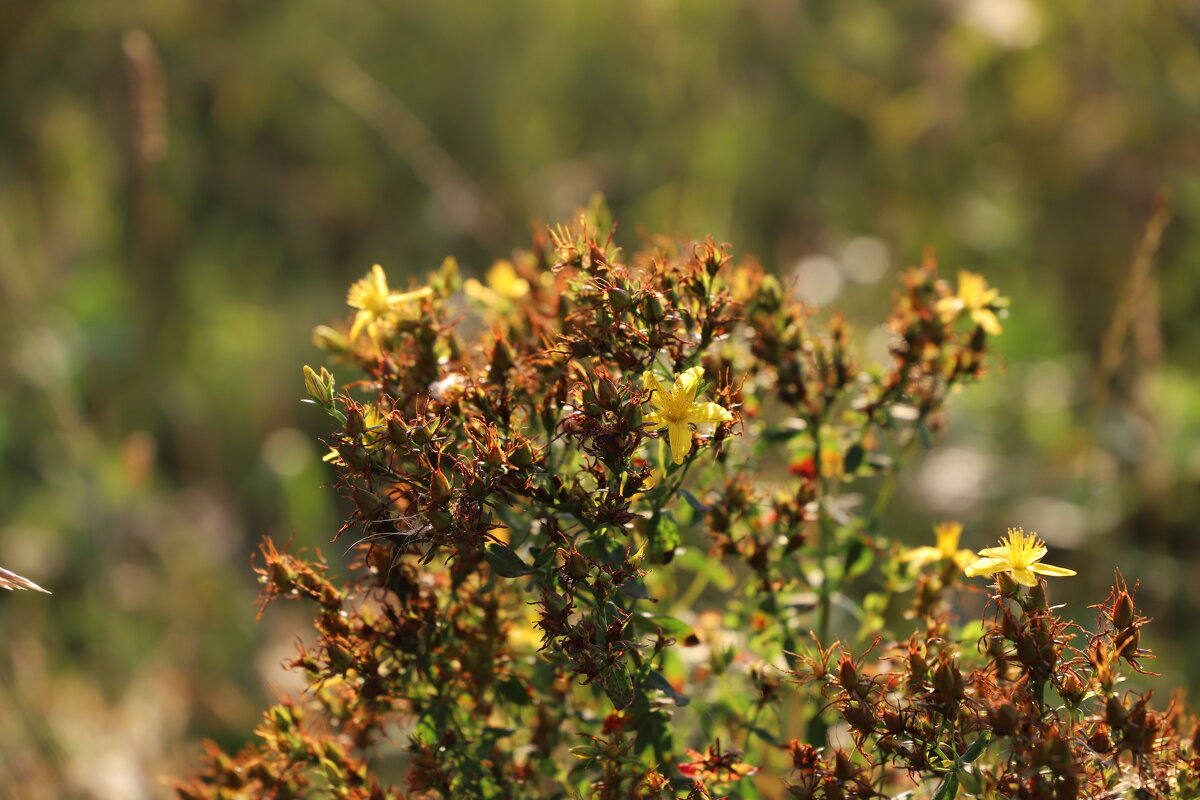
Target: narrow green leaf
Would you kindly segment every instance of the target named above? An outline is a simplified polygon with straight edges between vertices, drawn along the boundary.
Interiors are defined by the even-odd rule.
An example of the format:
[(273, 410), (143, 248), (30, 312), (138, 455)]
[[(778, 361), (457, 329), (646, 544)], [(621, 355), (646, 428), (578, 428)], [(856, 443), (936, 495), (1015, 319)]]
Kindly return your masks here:
[(665, 693), (672, 698), (676, 706), (687, 706), (690, 702), (690, 698), (677, 691), (665, 677), (658, 671), (652, 670), (648, 675), (644, 683), (645, 687), (661, 691)]
[(966, 764), (973, 763), (982, 753), (990, 741), (991, 737), (990, 732), (984, 731), (971, 745), (960, 758), (959, 762)]
[(957, 796), (959, 781), (958, 776), (956, 772), (952, 772), (947, 775), (942, 784), (934, 795), (932, 800), (953, 800)]
[(508, 547), (502, 543), (493, 541), (486, 544), (484, 548), (484, 556), (495, 573), (507, 578), (513, 578), (528, 574), (532, 571), (528, 565)]
[(847, 475), (854, 475), (857, 471), (863, 462), (865, 454), (864, 448), (860, 444), (855, 444), (847, 449), (844, 458), (844, 470)]

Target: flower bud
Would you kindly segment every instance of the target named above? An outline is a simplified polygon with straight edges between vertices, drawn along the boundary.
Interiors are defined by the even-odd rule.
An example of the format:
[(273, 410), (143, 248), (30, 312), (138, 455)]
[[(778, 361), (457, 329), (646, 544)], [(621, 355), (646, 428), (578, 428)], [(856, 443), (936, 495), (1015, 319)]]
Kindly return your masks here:
[(444, 509), (433, 509), (428, 512), (426, 516), (431, 526), (439, 533), (443, 533), (450, 529), (453, 522), (453, 517), (451, 513)]
[(514, 365), (514, 356), (510, 347), (505, 339), (501, 338), (496, 341), (493, 351), (490, 368), (490, 376), (494, 379), (501, 377)]
[(364, 448), (358, 445), (350, 444), (344, 444), (336, 448), (343, 460), (352, 470), (360, 472), (366, 470), (370, 463), (370, 456)]
[(320, 405), (326, 407), (331, 404), (333, 393), (333, 375), (322, 366), (320, 375), (309, 366), (305, 364), (303, 371), (305, 386), (310, 397)]

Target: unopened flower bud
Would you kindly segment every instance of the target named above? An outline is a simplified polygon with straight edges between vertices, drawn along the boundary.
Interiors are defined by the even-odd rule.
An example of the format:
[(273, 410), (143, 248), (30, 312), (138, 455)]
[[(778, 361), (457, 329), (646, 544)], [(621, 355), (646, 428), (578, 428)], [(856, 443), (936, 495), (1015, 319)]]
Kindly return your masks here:
[(387, 427), (388, 437), (394, 444), (403, 445), (407, 444), (412, 437), (410, 432), (403, 420), (399, 415), (391, 415), (387, 421)]
[(323, 366), (319, 374), (306, 364), (303, 371), (306, 390), (311, 398), (320, 405), (326, 407), (331, 404), (333, 393), (333, 376)]

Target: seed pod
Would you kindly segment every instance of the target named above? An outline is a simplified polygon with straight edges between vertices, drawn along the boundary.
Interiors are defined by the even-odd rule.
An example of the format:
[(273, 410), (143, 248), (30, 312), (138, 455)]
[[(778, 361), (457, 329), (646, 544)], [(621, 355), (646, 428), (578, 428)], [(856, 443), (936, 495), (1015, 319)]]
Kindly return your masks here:
[(351, 437), (356, 437), (360, 436), (365, 432), (366, 428), (365, 420), (361, 409), (357, 408), (353, 408), (347, 413), (344, 428), (346, 434)]
[(631, 302), (630, 295), (624, 290), (615, 286), (609, 288), (606, 293), (610, 305), (615, 313), (619, 314), (629, 309)]
[(350, 444), (345, 444), (337, 447), (337, 451), (347, 465), (353, 470), (359, 472), (365, 471), (370, 464), (370, 455), (364, 448), (358, 445)]
[(1124, 630), (1130, 627), (1133, 623), (1135, 616), (1135, 610), (1133, 601), (1131, 597), (1127, 592), (1122, 590), (1118, 595), (1114, 604), (1112, 615), (1112, 621), (1114, 626), (1119, 630)]
[(663, 300), (661, 294), (654, 292), (650, 292), (644, 296), (641, 310), (643, 318), (650, 324), (656, 324), (662, 321), (665, 317)]
[(440, 469), (432, 473), (430, 480), (430, 498), (435, 502), (439, 503), (446, 500), (451, 496), (453, 489), (452, 483), (442, 470)]
[(1048, 601), (1046, 596), (1044, 583), (1039, 579), (1035, 585), (1029, 588), (1027, 596), (1026, 605), (1027, 609), (1043, 610), (1048, 608)]
[(614, 410), (619, 407), (619, 391), (617, 386), (609, 377), (601, 377), (598, 383), (597, 399), (601, 405)]
[(407, 445), (412, 437), (412, 435), (404, 421), (399, 415), (394, 414), (387, 419), (387, 429), (388, 437), (394, 444), (401, 445)]
[(1115, 730), (1123, 730), (1128, 717), (1128, 713), (1123, 704), (1117, 696), (1112, 695), (1107, 698), (1105, 709), (1105, 717), (1109, 727)]
[(512, 451), (509, 456), (509, 460), (514, 466), (522, 469), (530, 467), (535, 463), (536, 455), (532, 447), (528, 441), (522, 441), (521, 444)]
[(1002, 736), (1011, 736), (1016, 732), (1019, 719), (1018, 710), (1010, 702), (1005, 702), (997, 706), (988, 709), (988, 716), (994, 732)]
[(996, 574), (996, 586), (998, 594), (1004, 597), (1011, 598), (1016, 597), (1019, 591), (1019, 586), (1009, 572), (1000, 572)]
[(384, 501), (377, 495), (359, 486), (354, 486), (352, 490), (352, 498), (364, 518), (373, 518), (379, 515), (385, 506)]

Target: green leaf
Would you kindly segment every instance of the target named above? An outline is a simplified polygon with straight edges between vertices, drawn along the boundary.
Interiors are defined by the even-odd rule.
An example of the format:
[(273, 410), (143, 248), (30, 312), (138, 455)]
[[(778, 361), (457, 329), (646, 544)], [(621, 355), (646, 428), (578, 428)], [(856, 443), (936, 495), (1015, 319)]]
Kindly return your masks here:
[(864, 448), (860, 444), (855, 444), (847, 449), (844, 458), (844, 470), (847, 475), (854, 475), (857, 471), (863, 462), (865, 454)]
[(961, 764), (968, 764), (974, 762), (982, 753), (990, 741), (990, 732), (984, 731), (971, 745), (958, 760)]
[(856, 538), (850, 544), (845, 556), (843, 574), (846, 579), (853, 578), (867, 571), (873, 562), (874, 554), (871, 549), (866, 547), (860, 539)]
[(681, 541), (681, 536), (678, 526), (670, 516), (664, 515), (658, 517), (657, 521), (650, 538), (649, 547), (651, 556), (657, 563), (668, 563), (674, 555)]
[(764, 741), (773, 746), (778, 745), (778, 741), (774, 734), (767, 730), (757, 726), (750, 726), (749, 731)]
[(531, 704), (531, 699), (528, 691), (523, 683), (515, 677), (510, 675), (499, 681), (496, 685), (496, 692), (499, 697), (512, 704), (520, 706), (527, 706)]
[(670, 616), (659, 616), (646, 615), (635, 618), (635, 622), (640, 628), (652, 632), (660, 630), (667, 636), (679, 639), (684, 639), (694, 634), (693, 628), (685, 622)]
[(951, 772), (946, 777), (944, 781), (937, 791), (933, 796), (932, 800), (953, 800), (957, 796), (959, 781), (957, 772)]
[(527, 564), (508, 547), (502, 543), (493, 541), (485, 544), (484, 555), (492, 570), (503, 577), (514, 578), (529, 574), (532, 570)]
[(686, 489), (681, 488), (678, 491), (695, 511), (700, 514), (705, 514), (711, 511), (711, 507), (706, 505), (699, 500), (693, 493)]
[(664, 676), (656, 670), (652, 670), (647, 676), (644, 685), (647, 688), (662, 691), (672, 698), (676, 706), (687, 706), (690, 702), (690, 698), (678, 692)]

